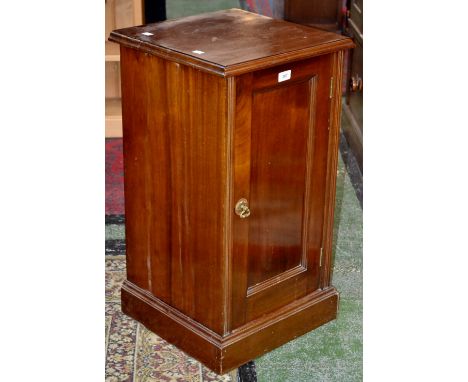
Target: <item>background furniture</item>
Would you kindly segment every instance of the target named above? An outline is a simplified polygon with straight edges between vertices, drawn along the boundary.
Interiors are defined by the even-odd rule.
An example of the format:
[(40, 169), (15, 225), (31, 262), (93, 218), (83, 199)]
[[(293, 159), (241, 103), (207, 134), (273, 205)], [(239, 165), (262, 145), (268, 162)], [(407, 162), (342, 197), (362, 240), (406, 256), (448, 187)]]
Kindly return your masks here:
[(139, 25), (143, 23), (143, 19), (142, 0), (106, 0), (105, 5), (105, 84), (105, 133), (106, 137), (122, 137), (121, 91), (120, 86), (120, 56), (118, 44), (108, 41), (108, 38), (111, 31), (118, 28), (123, 28), (135, 25)]
[(284, 19), (288, 21), (311, 26), (335, 32), (341, 31), (342, 27), (343, 13), (343, 0), (284, 0)]
[(332, 234), (341, 97), (341, 86), (344, 51), (354, 45), (346, 37), (234, 9), (111, 32), (110, 39), (121, 44), (126, 216), (127, 279), (122, 286), (122, 307), (123, 311), (220, 374), (240, 365), (336, 317), (338, 294), (330, 282)]
[(166, 0), (146, 0), (143, 2), (144, 6), (144, 23), (152, 23), (162, 21), (166, 19)]
[(354, 49), (350, 51), (350, 56), (348, 62), (348, 90), (345, 103), (343, 105), (343, 115), (344, 121), (342, 128), (350, 147), (356, 158), (361, 171), (363, 173), (363, 0), (348, 0), (348, 10), (347, 25), (345, 30), (345, 34), (353, 38), (356, 45)]

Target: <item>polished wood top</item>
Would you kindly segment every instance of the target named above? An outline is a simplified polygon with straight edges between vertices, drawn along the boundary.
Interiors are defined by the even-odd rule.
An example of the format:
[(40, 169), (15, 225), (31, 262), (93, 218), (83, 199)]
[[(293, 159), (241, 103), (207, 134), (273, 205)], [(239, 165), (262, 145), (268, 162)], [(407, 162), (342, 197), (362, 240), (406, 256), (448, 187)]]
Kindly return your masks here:
[(225, 10), (156, 23), (117, 30), (112, 32), (109, 39), (126, 46), (143, 50), (164, 58), (193, 66), (206, 71), (226, 76), (239, 74), (334, 51), (354, 47), (353, 42), (347, 37), (313, 28), (263, 16), (238, 9)]

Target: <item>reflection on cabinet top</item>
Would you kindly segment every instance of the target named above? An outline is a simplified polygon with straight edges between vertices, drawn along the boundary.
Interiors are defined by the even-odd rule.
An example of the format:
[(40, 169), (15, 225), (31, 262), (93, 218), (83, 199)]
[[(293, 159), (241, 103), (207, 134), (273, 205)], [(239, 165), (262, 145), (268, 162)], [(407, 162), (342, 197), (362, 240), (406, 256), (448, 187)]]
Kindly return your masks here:
[(225, 76), (235, 75), (300, 59), (353, 47), (351, 39), (337, 34), (323, 31), (313, 28), (263, 16), (238, 9), (230, 9), (156, 23), (117, 30), (111, 33), (110, 40), (126, 46), (143, 50), (158, 56), (195, 67), (205, 71)]

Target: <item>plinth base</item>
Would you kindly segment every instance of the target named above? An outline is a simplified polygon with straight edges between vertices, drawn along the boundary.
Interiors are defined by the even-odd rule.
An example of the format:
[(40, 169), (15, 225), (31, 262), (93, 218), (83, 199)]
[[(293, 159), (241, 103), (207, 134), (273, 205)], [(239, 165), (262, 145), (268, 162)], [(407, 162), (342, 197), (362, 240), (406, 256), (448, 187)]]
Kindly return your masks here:
[(125, 281), (122, 287), (122, 311), (142, 324), (165, 340), (174, 345), (219, 374), (224, 374), (237, 367), (259, 356), (336, 318), (339, 295), (334, 287), (317, 291), (241, 327), (224, 336), (217, 334), (130, 282)]

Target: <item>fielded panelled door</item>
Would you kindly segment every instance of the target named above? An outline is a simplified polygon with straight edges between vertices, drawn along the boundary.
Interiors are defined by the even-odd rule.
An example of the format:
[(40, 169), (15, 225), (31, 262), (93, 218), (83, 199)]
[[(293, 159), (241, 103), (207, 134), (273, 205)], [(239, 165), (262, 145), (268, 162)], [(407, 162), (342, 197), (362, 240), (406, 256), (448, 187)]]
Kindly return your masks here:
[(232, 328), (238, 327), (264, 314), (275, 310), (299, 298), (312, 293), (320, 288), (320, 277), (329, 130), (331, 75), (331, 55), (324, 55), (316, 58), (250, 73), (238, 77), (236, 81), (236, 113), (234, 131), (234, 170), (233, 205), (237, 206), (233, 216), (232, 259)]

